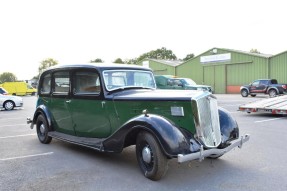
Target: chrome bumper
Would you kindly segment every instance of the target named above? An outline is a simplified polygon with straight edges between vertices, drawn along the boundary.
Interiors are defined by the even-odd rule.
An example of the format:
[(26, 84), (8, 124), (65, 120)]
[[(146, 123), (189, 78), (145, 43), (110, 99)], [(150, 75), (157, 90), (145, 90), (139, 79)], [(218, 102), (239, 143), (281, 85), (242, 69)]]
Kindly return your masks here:
[(201, 161), (206, 157), (208, 157), (212, 155), (216, 155), (218, 156), (224, 154), (228, 152), (232, 149), (236, 147), (237, 147), (241, 148), (243, 144), (249, 140), (250, 136), (251, 135), (247, 134), (241, 137), (242, 138), (231, 142), (231, 145), (223, 149), (212, 149), (204, 150), (202, 146), (199, 152), (189, 154), (185, 155), (181, 154), (178, 154), (178, 162), (180, 163), (184, 162), (199, 159), (197, 160)]

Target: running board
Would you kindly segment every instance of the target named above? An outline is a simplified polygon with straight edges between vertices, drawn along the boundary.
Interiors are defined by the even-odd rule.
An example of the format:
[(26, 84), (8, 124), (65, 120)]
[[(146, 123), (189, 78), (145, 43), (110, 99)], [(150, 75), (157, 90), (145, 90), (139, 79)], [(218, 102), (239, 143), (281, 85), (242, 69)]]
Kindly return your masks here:
[(69, 135), (62, 133), (54, 131), (50, 131), (49, 133), (48, 131), (48, 136), (49, 136), (56, 139), (67, 142), (78, 145), (94, 149), (102, 152), (104, 151), (103, 144), (102, 144), (105, 139), (101, 138), (95, 138), (79, 137), (71, 135)]

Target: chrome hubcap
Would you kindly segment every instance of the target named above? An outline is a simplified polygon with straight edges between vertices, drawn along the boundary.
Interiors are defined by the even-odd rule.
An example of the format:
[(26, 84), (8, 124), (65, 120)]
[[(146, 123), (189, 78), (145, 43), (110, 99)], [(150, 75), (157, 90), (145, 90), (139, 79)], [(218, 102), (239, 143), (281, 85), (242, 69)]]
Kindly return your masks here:
[(44, 124), (41, 124), (39, 129), (40, 129), (41, 134), (44, 134), (45, 132), (45, 128)]
[(13, 103), (9, 102), (8, 101), (5, 105), (6, 109), (12, 109), (13, 105)]
[(151, 158), (151, 152), (150, 148), (146, 146), (146, 147), (143, 148), (142, 153), (143, 161), (147, 163), (150, 163), (151, 161), (152, 156)]

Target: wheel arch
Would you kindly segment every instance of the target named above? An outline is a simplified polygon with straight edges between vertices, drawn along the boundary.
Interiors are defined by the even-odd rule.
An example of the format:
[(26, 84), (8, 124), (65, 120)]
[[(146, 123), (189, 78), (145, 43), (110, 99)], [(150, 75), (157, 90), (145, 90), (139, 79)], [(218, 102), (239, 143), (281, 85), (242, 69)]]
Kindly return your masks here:
[(280, 93), (278, 88), (276, 87), (270, 87), (267, 89), (267, 93), (269, 93), (270, 90), (275, 90), (277, 93), (278, 95)]
[(3, 108), (4, 106), (7, 102), (12, 102), (14, 107), (16, 106), (15, 102), (14, 101), (9, 99), (10, 100), (5, 100), (3, 103)]
[(139, 132), (144, 131), (151, 133), (156, 139), (165, 155), (170, 158), (175, 157), (180, 153), (186, 153), (190, 152), (189, 149), (189, 140), (184, 132), (182, 131), (170, 121), (166, 119), (161, 116), (150, 114), (146, 115), (141, 115), (134, 118), (130, 120), (120, 127), (118, 131), (117, 131), (110, 137), (103, 142), (103, 144), (106, 150), (116, 152), (121, 152), (123, 148), (132, 145), (136, 144), (136, 139)]
[(240, 89), (240, 93), (242, 90), (246, 90), (248, 93), (249, 95), (250, 93), (249, 88), (245, 87), (241, 87)]
[(38, 116), (41, 115), (43, 115), (47, 121), (48, 124), (51, 129), (52, 125), (52, 121), (51, 116), (49, 112), (47, 107), (43, 105), (41, 105), (37, 107), (33, 117), (33, 119), (32, 123), (35, 124), (36, 124)]

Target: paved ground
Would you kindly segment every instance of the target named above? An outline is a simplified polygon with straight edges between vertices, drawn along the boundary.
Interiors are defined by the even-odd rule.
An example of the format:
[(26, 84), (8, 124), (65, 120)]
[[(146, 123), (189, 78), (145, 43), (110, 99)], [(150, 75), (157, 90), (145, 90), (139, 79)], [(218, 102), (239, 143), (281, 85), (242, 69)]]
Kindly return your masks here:
[(238, 112), (238, 105), (259, 99), (266, 99), (267, 96), (243, 98), (239, 95), (216, 95), (220, 106), (228, 110), (236, 119), (240, 127), (241, 134), (250, 133), (251, 137), (250, 141), (244, 145), (242, 149), (236, 149), (217, 160), (206, 159), (202, 162), (195, 161), (179, 164), (174, 160), (169, 161), (169, 169), (165, 177), (161, 180), (156, 182), (146, 179), (141, 173), (138, 167), (133, 147), (129, 147), (120, 154), (111, 154), (103, 153), (55, 140), (48, 145), (40, 144), (35, 133), (35, 129), (31, 130), (26, 123), (26, 116), (32, 116), (35, 108), (36, 97), (31, 96), (23, 97), (25, 108), (11, 111), (0, 111), (0, 190), (93, 190), (191, 190), (199, 191), (206, 190), (233, 190), (250, 190), (254, 191), (287, 190), (287, 156), (286, 147), (287, 133), (286, 116), (276, 116), (264, 114), (250, 114)]

